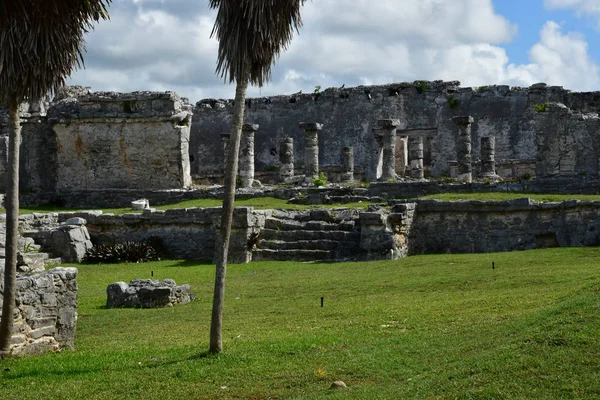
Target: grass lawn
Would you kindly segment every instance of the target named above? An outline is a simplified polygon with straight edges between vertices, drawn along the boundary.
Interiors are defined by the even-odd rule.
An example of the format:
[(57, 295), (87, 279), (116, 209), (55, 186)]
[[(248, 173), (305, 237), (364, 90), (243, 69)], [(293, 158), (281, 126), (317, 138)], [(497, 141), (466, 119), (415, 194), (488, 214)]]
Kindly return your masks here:
[[(261, 197), (249, 199), (236, 199), (235, 206), (252, 206), (256, 209), (280, 209), (299, 210), (314, 209), (315, 205), (307, 205), (291, 204), (282, 199), (271, 197)], [(198, 207), (199, 208), (218, 207), (222, 206), (222, 200), (216, 199), (194, 199), (166, 205), (157, 206), (151, 205), (151, 207), (161, 210)], [(78, 209), (50, 206), (38, 206), (36, 207), (25, 207), (20, 209), (20, 214), (75, 211)], [(338, 207), (355, 208), (366, 208), (372, 202), (359, 202), (361, 203), (335, 204), (320, 205), (321, 208), (334, 208)], [(112, 208), (102, 209), (104, 213), (124, 214), (133, 212), (129, 206), (124, 208)], [(0, 208), (0, 213), (5, 213), (5, 209)]]
[(527, 197), (533, 200), (543, 202), (560, 202), (572, 200), (584, 200), (591, 201), (600, 200), (600, 195), (566, 194), (538, 194), (524, 193), (502, 192), (490, 192), (488, 193), (457, 193), (435, 194), (425, 196), (421, 199), (434, 199), (448, 201), (473, 200), (488, 201), (504, 201)]
[[(600, 248), (565, 248), (497, 254), (417, 256), (398, 261), (326, 264), (265, 262), (229, 266), (224, 317), (224, 353), (218, 356), (207, 355), (214, 266), (181, 261), (117, 265), (87, 265), (79, 267), (79, 317), (75, 351), (0, 361), (0, 398), (7, 399), (343, 399), (466, 399), (599, 398), (600, 390)], [(156, 278), (173, 278), (179, 283), (189, 283), (199, 299), (191, 304), (166, 309), (104, 309), (106, 286), (114, 281), (150, 277), (152, 270)], [(349, 390), (328, 390), (332, 381), (341, 379), (349, 386)]]

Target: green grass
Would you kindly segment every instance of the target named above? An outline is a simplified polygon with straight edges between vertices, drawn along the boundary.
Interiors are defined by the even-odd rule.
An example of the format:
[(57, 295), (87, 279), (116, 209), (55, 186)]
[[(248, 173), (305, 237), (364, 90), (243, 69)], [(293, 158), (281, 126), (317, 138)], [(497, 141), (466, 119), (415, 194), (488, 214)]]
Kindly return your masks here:
[[(600, 394), (600, 248), (563, 248), (498, 254), (417, 256), (397, 261), (327, 264), (264, 262), (229, 266), (224, 317), (224, 354), (217, 356), (207, 355), (214, 266), (180, 261), (119, 265), (84, 265), (79, 267), (79, 317), (75, 351), (0, 362), (0, 398), (9, 399), (255, 399), (423, 399), (598, 398)], [(157, 278), (171, 277), (179, 283), (189, 283), (199, 299), (187, 305), (154, 310), (104, 309), (106, 286), (113, 281), (149, 277), (152, 270)], [(332, 391), (327, 388), (337, 378), (347, 382), (349, 391)], [(320, 297), (324, 297), (324, 307), (320, 308)]]
[[(241, 199), (235, 201), (236, 206), (252, 206), (256, 209), (279, 209), (300, 210), (313, 209), (317, 206), (306, 205), (290, 204), (285, 200), (272, 197), (259, 197), (261, 198)], [(217, 207), (222, 206), (222, 201), (218, 199), (196, 199), (158, 206), (150, 206), (159, 210), (164, 210), (180, 208), (191, 208), (196, 207), (200, 208)], [(79, 209), (51, 206), (24, 207), (20, 209), (20, 214), (42, 213), (55, 212), (65, 212), (83, 210), (88, 210), (91, 208), (83, 209)], [(338, 204), (330, 204), (318, 206), (322, 208), (334, 208), (338, 207), (355, 208), (366, 208), (372, 202), (362, 202), (358, 203)], [(105, 213), (121, 214), (134, 212), (128, 207), (123, 208), (100, 208)], [(5, 213), (5, 209), (0, 208), (0, 213)]]
[(600, 200), (600, 195), (567, 194), (539, 194), (523, 193), (501, 192), (490, 192), (488, 193), (457, 193), (435, 194), (425, 196), (421, 199), (434, 199), (448, 201), (473, 200), (488, 201), (502, 201), (528, 197), (536, 201), (545, 202), (561, 202), (571, 200)]

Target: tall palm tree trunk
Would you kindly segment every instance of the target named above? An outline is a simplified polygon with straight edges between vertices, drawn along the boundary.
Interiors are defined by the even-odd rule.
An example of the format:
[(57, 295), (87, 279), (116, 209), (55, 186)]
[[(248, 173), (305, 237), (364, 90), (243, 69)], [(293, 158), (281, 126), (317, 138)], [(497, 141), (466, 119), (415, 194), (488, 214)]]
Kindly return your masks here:
[(232, 128), (228, 150), (224, 184), (223, 205), (222, 210), (220, 232), (220, 241), (216, 256), (216, 271), (210, 334), (210, 343), (209, 352), (219, 354), (222, 350), (222, 319), (224, 300), (226, 271), (230, 237), (233, 217), (236, 182), (238, 167), (238, 159), (246, 96), (248, 81), (246, 77), (237, 80), (235, 102), (232, 120)]
[(8, 162), (8, 174), (6, 208), (6, 230), (4, 286), (2, 313), (0, 324), (0, 358), (8, 355), (10, 350), (14, 317), (16, 290), (16, 272), (18, 237), (19, 195), (19, 151), (21, 140), (21, 132), (19, 110), (19, 102), (13, 97), (10, 102), (10, 128)]

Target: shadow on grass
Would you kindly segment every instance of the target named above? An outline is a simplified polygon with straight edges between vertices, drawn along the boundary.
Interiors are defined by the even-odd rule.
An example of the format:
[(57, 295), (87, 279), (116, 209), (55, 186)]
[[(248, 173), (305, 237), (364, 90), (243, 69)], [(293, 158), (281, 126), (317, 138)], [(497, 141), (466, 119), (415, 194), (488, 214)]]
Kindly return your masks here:
[(203, 260), (180, 260), (172, 262), (169, 265), (165, 265), (165, 267), (186, 267), (207, 266), (211, 266), (215, 264), (211, 261)]
[[(100, 362), (96, 365), (92, 366), (88, 363), (83, 367), (79, 367), (73, 366), (65, 368), (63, 363), (55, 364), (49, 363), (43, 368), (28, 366), (20, 369), (18, 364), (10, 367), (0, 367), (0, 379), (13, 380), (42, 377), (55, 376), (82, 376), (110, 371), (127, 373), (127, 371), (136, 370), (140, 368), (137, 363), (122, 363), (120, 355), (116, 352), (113, 359), (105, 359), (104, 363)], [(143, 368), (150, 369), (154, 369), (177, 365), (182, 363), (206, 360), (209, 362), (217, 361), (221, 358), (222, 354), (214, 354), (206, 350), (201, 352), (189, 354), (183, 354), (179, 357), (170, 360), (158, 361), (145, 361)], [(10, 357), (1, 361), (14, 360), (18, 360), (18, 357)], [(70, 352), (71, 355), (75, 355), (76, 351), (63, 350), (63, 356), (65, 352)], [(139, 359), (133, 355), (128, 358), (135, 359)], [(61, 352), (55, 355), (60, 356)]]

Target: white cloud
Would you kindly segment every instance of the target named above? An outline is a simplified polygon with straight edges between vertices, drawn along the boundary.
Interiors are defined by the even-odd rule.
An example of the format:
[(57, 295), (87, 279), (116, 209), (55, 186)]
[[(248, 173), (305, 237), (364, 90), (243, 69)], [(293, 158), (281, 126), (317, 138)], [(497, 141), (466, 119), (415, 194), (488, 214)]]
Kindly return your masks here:
[(533, 46), (530, 52), (531, 64), (518, 66), (510, 65), (507, 70), (507, 81), (514, 80), (529, 84), (535, 81), (544, 81), (554, 85), (561, 85), (570, 89), (583, 91), (596, 89), (600, 83), (599, 68), (588, 54), (588, 46), (583, 36), (575, 33), (562, 34), (560, 25), (550, 20), (543, 27), (540, 34), (540, 41)]
[(545, 0), (544, 4), (547, 8), (552, 9), (568, 9), (568, 8), (576, 10), (579, 14), (595, 14), (600, 15), (600, 2), (597, 0)]
[[(575, 33), (563, 33), (560, 25), (550, 21), (541, 28), (540, 41), (530, 50), (530, 64), (512, 65), (502, 45), (514, 39), (518, 27), (494, 12), (492, 0), (328, 0), (307, 2), (303, 10), (304, 27), (273, 69), (273, 82), (262, 88), (249, 88), (249, 95), (254, 96), (313, 91), (314, 87), (347, 86), (427, 79), (459, 80), (467, 87), (502, 83), (523, 86), (542, 81), (572, 89), (587, 90), (597, 87), (599, 80), (598, 66), (590, 58), (585, 38)], [(73, 78), (74, 83), (92, 85), (94, 90), (174, 90), (194, 101), (204, 97), (233, 97), (234, 89), (214, 74), (218, 42), (209, 38), (215, 15), (204, 2), (189, 2), (185, 0), (124, 0), (112, 3), (111, 21), (102, 24), (89, 36), (87, 70), (78, 72)], [(553, 6), (563, 4), (582, 5), (586, 0), (545, 0)]]

